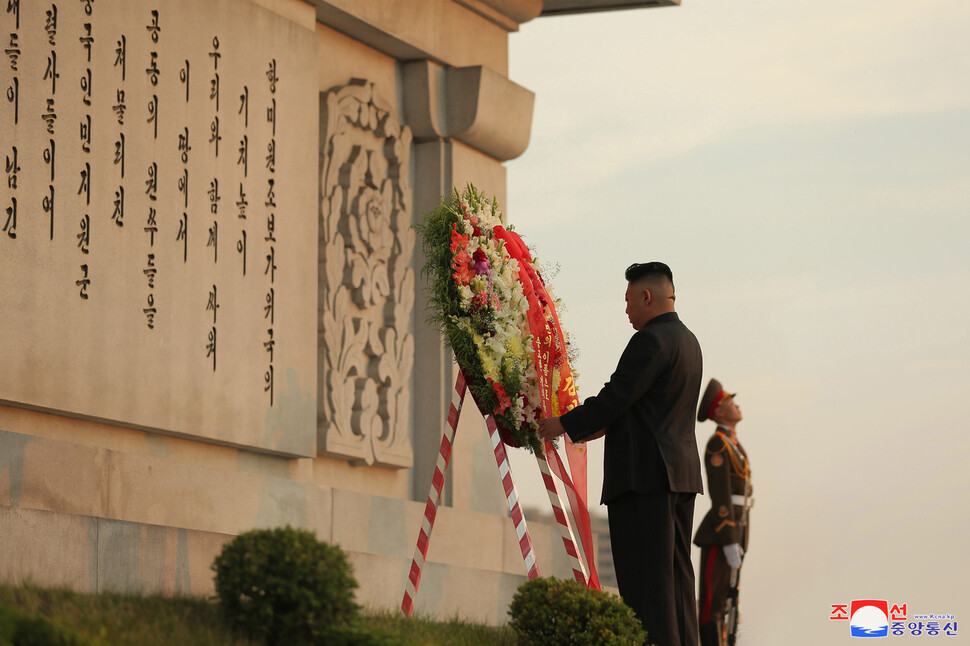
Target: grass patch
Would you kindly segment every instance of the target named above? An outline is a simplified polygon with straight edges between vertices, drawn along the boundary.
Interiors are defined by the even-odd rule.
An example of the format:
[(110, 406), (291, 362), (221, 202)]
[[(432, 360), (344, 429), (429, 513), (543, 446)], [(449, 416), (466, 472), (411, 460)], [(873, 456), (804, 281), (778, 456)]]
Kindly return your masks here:
[[(84, 594), (64, 589), (48, 589), (27, 584), (19, 586), (0, 585), (0, 617), (4, 616), (4, 610), (32, 617), (43, 617), (56, 626), (79, 636), (82, 643), (98, 646), (256, 646), (262, 643), (233, 633), (224, 621), (216, 602), (193, 597), (144, 596), (114, 593)], [(519, 644), (512, 628), (483, 626), (458, 619), (439, 621), (423, 618), (407, 618), (395, 612), (364, 612), (359, 622), (387, 639), (367, 640), (367, 644), (385, 643), (406, 646), (515, 646)], [(5, 642), (0, 629), (0, 645)]]
[(436, 621), (421, 617), (408, 617), (396, 612), (384, 612), (380, 613), (365, 613), (364, 620), (370, 624), (393, 634), (405, 636), (415, 641), (407, 642), (423, 646), (427, 645), (442, 646), (516, 646), (520, 644), (513, 629), (507, 626), (495, 627), (471, 623), (457, 618), (447, 621)]

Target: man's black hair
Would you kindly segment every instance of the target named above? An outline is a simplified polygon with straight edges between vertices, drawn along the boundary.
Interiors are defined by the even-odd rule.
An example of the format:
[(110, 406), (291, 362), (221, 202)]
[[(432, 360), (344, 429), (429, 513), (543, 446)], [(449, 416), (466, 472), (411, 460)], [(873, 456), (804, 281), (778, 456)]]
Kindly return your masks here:
[(672, 272), (667, 264), (657, 261), (643, 263), (635, 263), (629, 266), (625, 271), (625, 277), (628, 282), (635, 282), (646, 277), (665, 277), (673, 286), (673, 281)]

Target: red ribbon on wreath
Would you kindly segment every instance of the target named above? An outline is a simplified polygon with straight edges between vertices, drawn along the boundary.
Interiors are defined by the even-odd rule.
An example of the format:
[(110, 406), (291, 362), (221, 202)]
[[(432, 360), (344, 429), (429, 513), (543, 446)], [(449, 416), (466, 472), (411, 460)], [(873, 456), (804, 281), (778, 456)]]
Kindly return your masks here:
[[(518, 277), (528, 304), (527, 319), (532, 337), (533, 352), (538, 379), (542, 409), (547, 414), (562, 414), (578, 406), (579, 402), (566, 350), (565, 336), (560, 325), (553, 300), (535, 267), (527, 247), (518, 235), (499, 226), (494, 226), (492, 236), (503, 241), (507, 253), (518, 262)], [(587, 490), (587, 465), (585, 445), (572, 443), (565, 435), (565, 448), (573, 479), (569, 476), (557, 452), (553, 450), (546, 450), (549, 466), (564, 484), (573, 515), (577, 522), (590, 574), (589, 586), (596, 589), (600, 588), (592, 553), (591, 523), (588, 511)], [(556, 367), (560, 370), (558, 383), (552, 384)], [(552, 394), (555, 389), (558, 410), (554, 411)]]

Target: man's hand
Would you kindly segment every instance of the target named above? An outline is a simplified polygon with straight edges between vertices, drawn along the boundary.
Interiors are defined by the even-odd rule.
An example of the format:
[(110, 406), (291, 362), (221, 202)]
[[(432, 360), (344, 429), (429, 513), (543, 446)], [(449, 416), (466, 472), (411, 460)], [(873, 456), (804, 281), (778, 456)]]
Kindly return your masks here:
[(565, 430), (561, 422), (559, 417), (550, 417), (539, 420), (538, 427), (538, 433), (543, 442), (549, 442), (564, 434)]

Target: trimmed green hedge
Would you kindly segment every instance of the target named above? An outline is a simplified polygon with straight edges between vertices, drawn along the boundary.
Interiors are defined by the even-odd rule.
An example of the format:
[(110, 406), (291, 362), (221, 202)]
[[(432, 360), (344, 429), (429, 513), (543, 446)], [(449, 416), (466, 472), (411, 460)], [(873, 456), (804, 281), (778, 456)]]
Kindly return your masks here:
[(530, 580), (519, 587), (509, 607), (510, 624), (525, 642), (533, 646), (638, 646), (645, 643), (647, 635), (635, 613), (617, 597), (599, 590), (593, 590), (573, 580), (540, 577)]
[(328, 631), (346, 632), (346, 627), (357, 618), (359, 609), (354, 599), (354, 590), (358, 587), (349, 562), (341, 549), (319, 541), (312, 532), (287, 527), (248, 531), (228, 542), (214, 562), (216, 592), (227, 621), (237, 629), (272, 646), (294, 646), (305, 644), (323, 643)]

